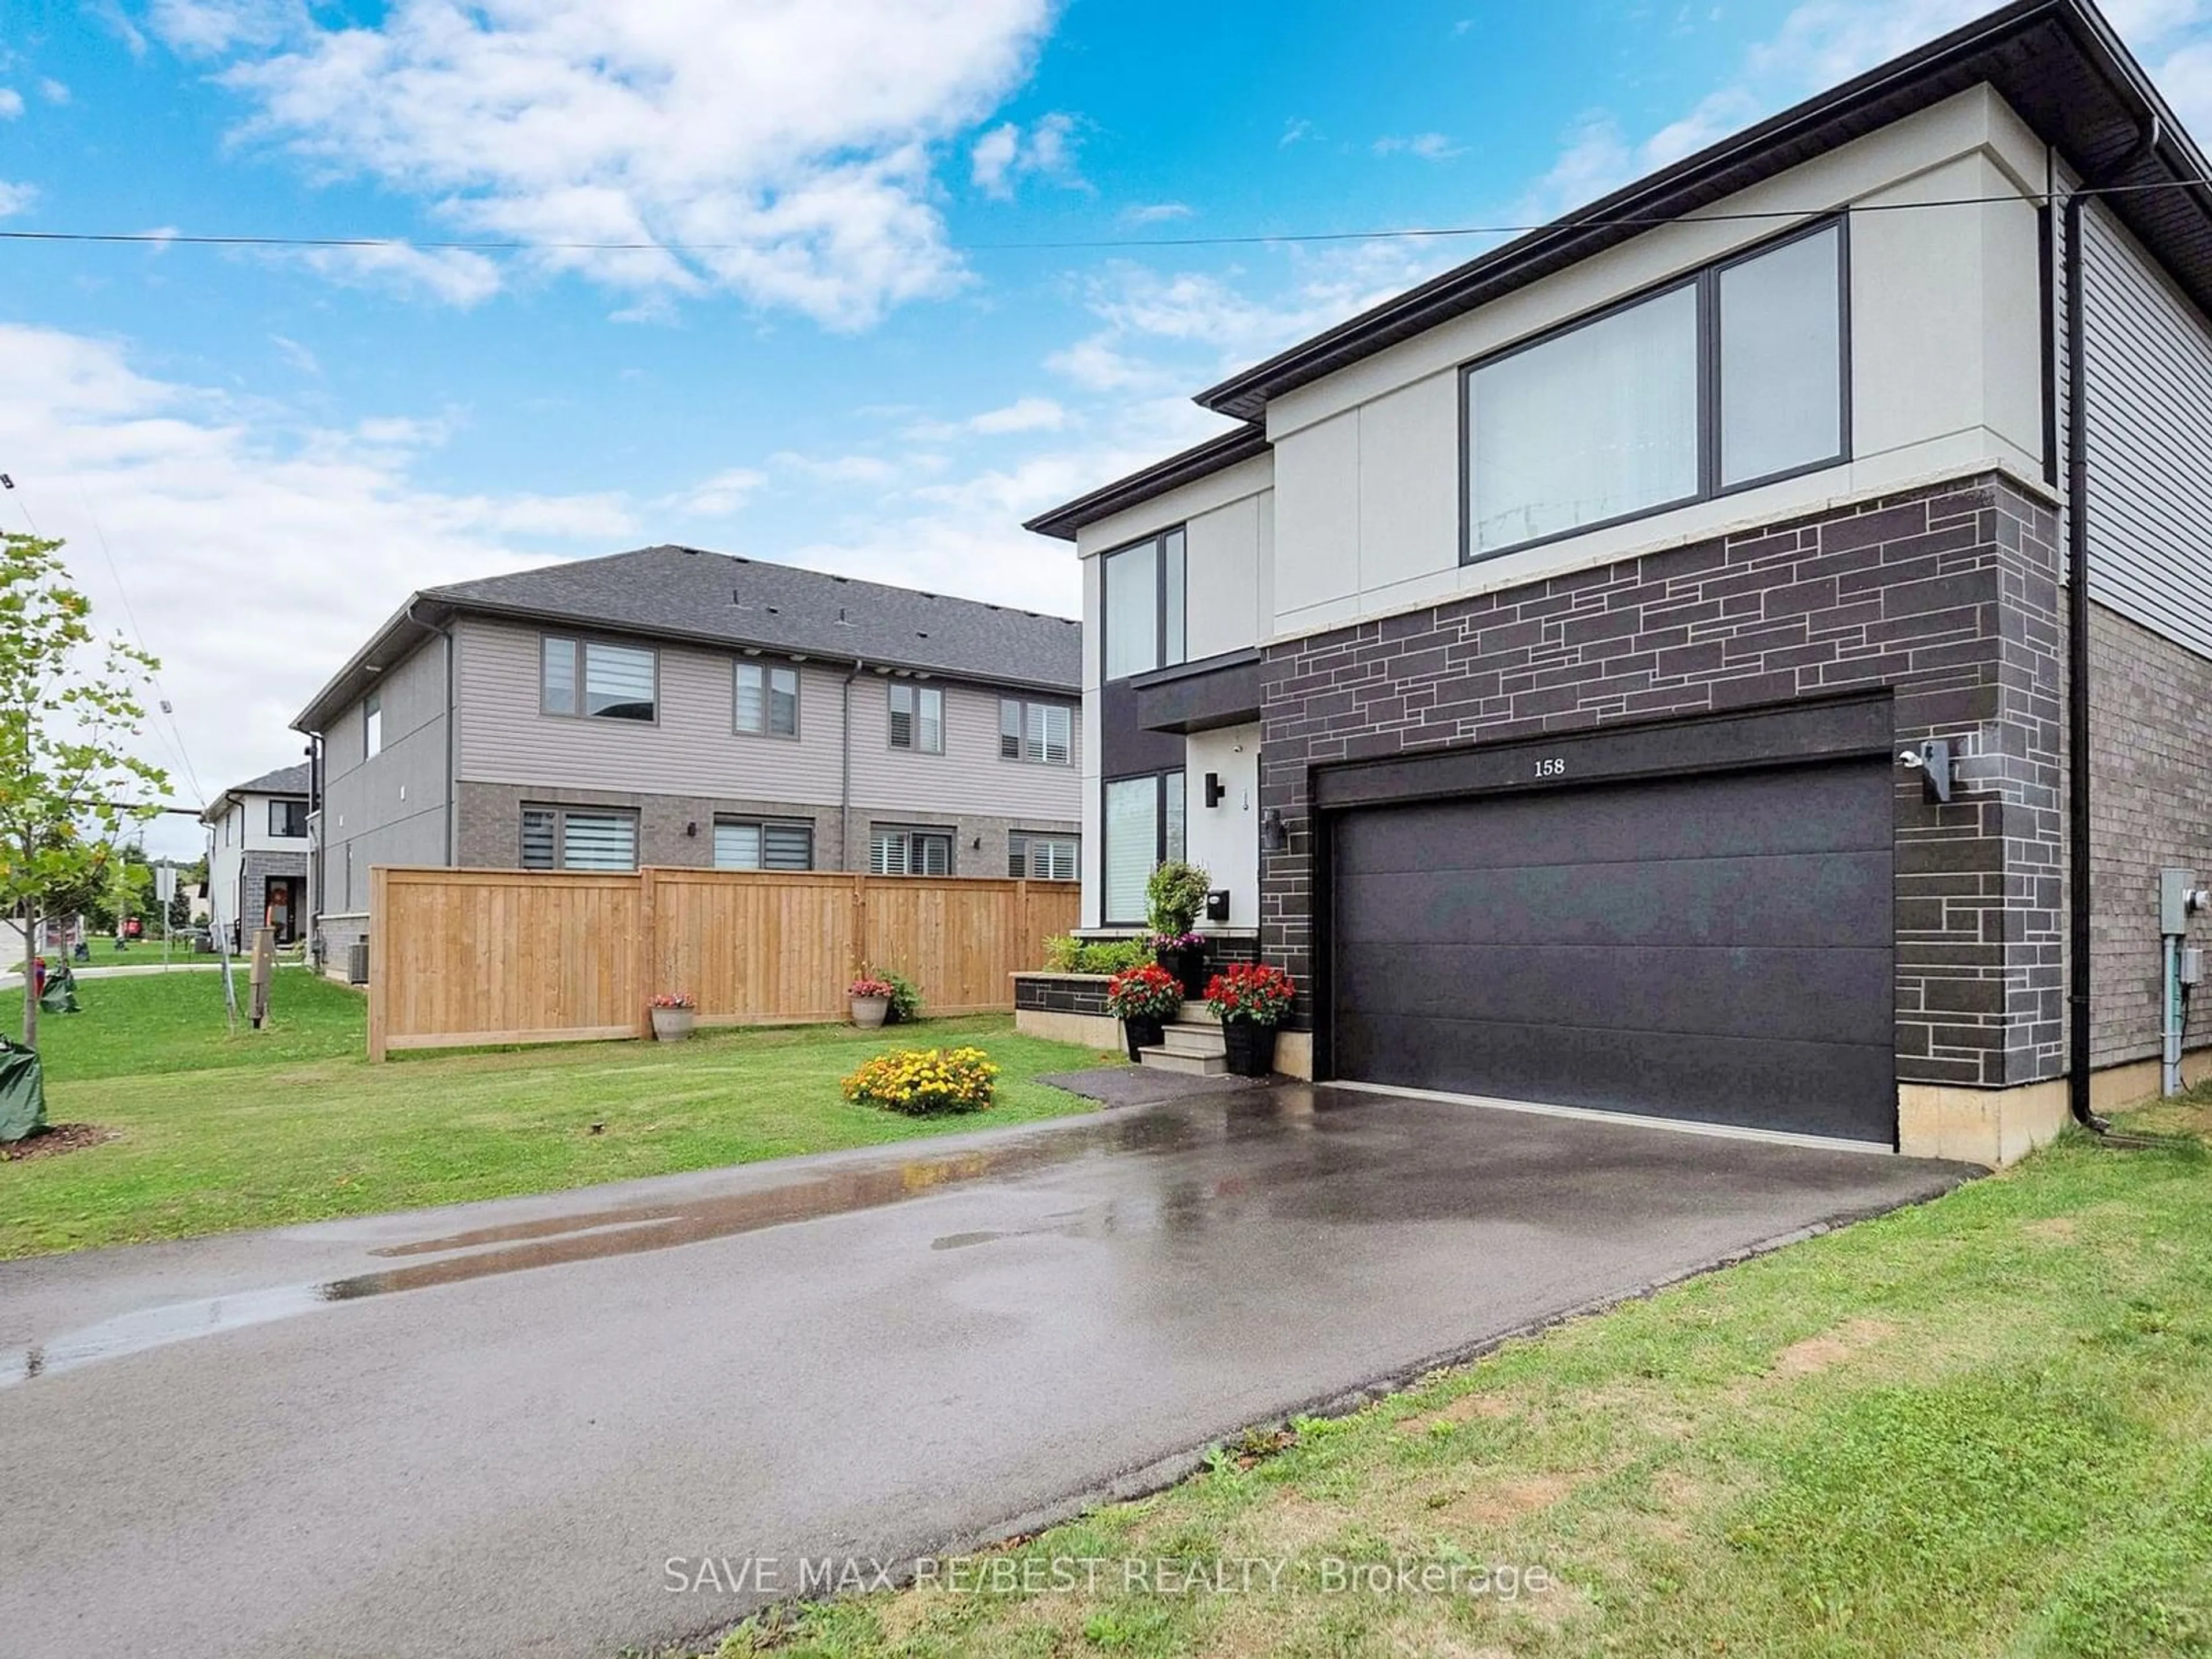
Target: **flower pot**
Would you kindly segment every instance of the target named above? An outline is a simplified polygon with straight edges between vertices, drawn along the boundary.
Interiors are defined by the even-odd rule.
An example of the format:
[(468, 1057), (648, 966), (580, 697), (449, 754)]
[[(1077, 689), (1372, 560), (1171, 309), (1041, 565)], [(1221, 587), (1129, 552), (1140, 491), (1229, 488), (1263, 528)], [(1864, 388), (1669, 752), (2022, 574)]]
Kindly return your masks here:
[(870, 997), (854, 996), (848, 1000), (852, 1021), (855, 1026), (863, 1029), (878, 1029), (885, 1024), (890, 1005), (890, 998), (878, 996)]
[(664, 1042), (677, 1042), (687, 1040), (693, 1035), (696, 1012), (689, 1008), (656, 1007), (651, 1009), (652, 1024), (655, 1040)]
[(1223, 1030), (1227, 1070), (1233, 1075), (1261, 1079), (1272, 1073), (1278, 1027), (1241, 1020), (1224, 1022)]
[(1164, 1042), (1164, 1021), (1158, 1017), (1132, 1016), (1124, 1018), (1123, 1024), (1128, 1058), (1133, 1064), (1140, 1061), (1139, 1048), (1161, 1046)]
[(1177, 978), (1182, 988), (1186, 1000), (1203, 1000), (1209, 975), (1207, 947), (1202, 945), (1190, 948), (1156, 948), (1155, 959), (1158, 965)]

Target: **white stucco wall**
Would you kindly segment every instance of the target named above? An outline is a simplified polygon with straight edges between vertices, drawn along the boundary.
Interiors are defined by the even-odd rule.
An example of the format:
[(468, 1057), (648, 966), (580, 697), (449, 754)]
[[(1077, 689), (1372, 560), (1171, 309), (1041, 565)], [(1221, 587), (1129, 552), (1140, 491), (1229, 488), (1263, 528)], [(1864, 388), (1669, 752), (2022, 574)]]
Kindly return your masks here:
[[(1261, 727), (1255, 723), (1194, 734), (1187, 739), (1186, 844), (1188, 859), (1209, 871), (1214, 888), (1231, 891), (1231, 913), (1226, 923), (1200, 924), (1241, 929), (1258, 927), (1258, 766)], [(1218, 805), (1208, 810), (1204, 805), (1204, 781), (1208, 772), (1218, 775), (1227, 792)]]

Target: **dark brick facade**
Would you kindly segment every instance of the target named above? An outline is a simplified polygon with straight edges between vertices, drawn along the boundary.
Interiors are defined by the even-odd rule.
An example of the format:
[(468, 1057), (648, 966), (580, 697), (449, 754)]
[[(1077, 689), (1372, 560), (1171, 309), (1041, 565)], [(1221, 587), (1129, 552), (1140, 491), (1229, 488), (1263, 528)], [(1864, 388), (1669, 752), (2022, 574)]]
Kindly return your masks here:
[(293, 937), (304, 937), (307, 931), (307, 854), (303, 852), (248, 850), (242, 854), (240, 891), (240, 909), (243, 930), (240, 946), (250, 942), (252, 929), (261, 924), (266, 902), (267, 883), (270, 878), (291, 878), (296, 882), (295, 910), (291, 921)]
[(1063, 1012), (1109, 1018), (1106, 1004), (1107, 976), (1037, 973), (1014, 975), (1014, 1006), (1018, 1011)]
[[(2212, 879), (2212, 662), (2100, 606), (2091, 612), (2092, 764), (2092, 1061), (2100, 1066), (2154, 1057), (2160, 1051), (2160, 944), (2157, 906), (2158, 871), (2167, 866), (2189, 869), (2202, 884)], [(2191, 1047), (2212, 1040), (2204, 1030), (2192, 1028)], [(2191, 1027), (2205, 1024), (2200, 1012)]]
[(1902, 1081), (1999, 1086), (2054, 1077), (2062, 1071), (2063, 1036), (2063, 622), (2054, 511), (1994, 474), (1365, 623), (1270, 647), (1263, 670), (1262, 805), (1282, 813), (1288, 848), (1261, 858), (1264, 956), (1311, 984), (1312, 770), (1340, 762), (1488, 742), (1640, 719), (1691, 715), (1874, 687), (1891, 690), (1899, 743), (1943, 736), (1959, 750), (1958, 787), (1949, 806), (1928, 805), (1917, 776), (1900, 769), (1896, 795), (1898, 1075)]

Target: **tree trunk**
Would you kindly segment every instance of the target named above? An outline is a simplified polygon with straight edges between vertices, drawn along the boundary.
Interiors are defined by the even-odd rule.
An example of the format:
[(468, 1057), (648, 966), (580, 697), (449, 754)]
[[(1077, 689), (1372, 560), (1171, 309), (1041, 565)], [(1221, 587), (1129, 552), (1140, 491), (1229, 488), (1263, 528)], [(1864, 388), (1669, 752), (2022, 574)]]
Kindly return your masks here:
[(34, 965), (39, 954), (36, 946), (40, 928), (39, 907), (35, 900), (26, 901), (22, 909), (24, 922), (23, 943), (24, 1046), (36, 1048), (39, 1004)]

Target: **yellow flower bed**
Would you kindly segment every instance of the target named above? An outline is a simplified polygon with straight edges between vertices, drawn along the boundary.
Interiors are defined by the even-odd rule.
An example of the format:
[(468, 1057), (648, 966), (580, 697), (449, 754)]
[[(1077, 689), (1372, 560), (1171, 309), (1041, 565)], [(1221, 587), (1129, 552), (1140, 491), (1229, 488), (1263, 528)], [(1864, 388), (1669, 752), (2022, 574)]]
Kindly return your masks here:
[(871, 1060), (842, 1081), (842, 1091), (847, 1100), (912, 1115), (981, 1110), (992, 1105), (999, 1069), (979, 1048), (965, 1047), (951, 1050), (905, 1050), (885, 1054)]

